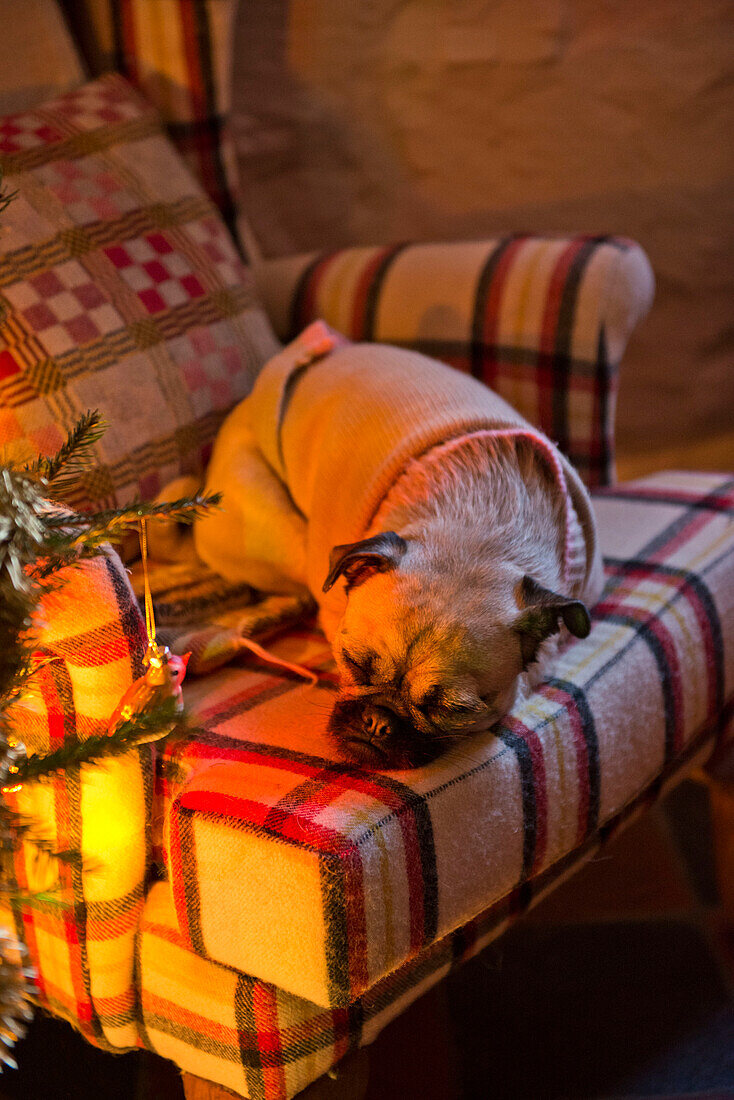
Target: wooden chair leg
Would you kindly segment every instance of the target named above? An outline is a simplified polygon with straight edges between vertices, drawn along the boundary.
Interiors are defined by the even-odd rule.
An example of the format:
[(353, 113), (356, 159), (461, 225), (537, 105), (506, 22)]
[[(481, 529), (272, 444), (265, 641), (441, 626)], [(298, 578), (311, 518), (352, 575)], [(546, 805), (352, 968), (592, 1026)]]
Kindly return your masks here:
[(186, 1100), (233, 1100), (242, 1100), (234, 1092), (222, 1086), (188, 1073), (182, 1073), (182, 1081)]
[[(314, 1082), (298, 1095), (297, 1100), (363, 1100), (366, 1093), (369, 1073), (368, 1052), (364, 1049), (359, 1049), (346, 1057), (337, 1065), (334, 1077), (325, 1076)], [(188, 1073), (183, 1073), (182, 1078), (186, 1100), (231, 1100), (238, 1095), (226, 1088)]]
[(362, 1048), (353, 1052), (340, 1061), (335, 1068), (333, 1076), (324, 1076), (315, 1081), (298, 1095), (297, 1100), (363, 1100), (366, 1093), (369, 1075), (369, 1057), (367, 1049)]
[(714, 840), (714, 848), (717, 883), (723, 917), (727, 924), (734, 928), (734, 781), (723, 781), (709, 776), (708, 784), (710, 795)]

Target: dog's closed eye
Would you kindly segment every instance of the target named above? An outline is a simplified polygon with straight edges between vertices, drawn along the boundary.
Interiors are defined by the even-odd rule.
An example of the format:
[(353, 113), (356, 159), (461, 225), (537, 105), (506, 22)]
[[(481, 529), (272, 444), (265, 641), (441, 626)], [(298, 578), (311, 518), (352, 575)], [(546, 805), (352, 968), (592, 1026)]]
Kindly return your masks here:
[(420, 710), (435, 713), (439, 712), (449, 717), (459, 719), (476, 715), (485, 709), (485, 702), (477, 697), (451, 691), (438, 684), (427, 690), (416, 704)]
[(444, 688), (440, 684), (436, 684), (427, 690), (416, 702), (416, 706), (420, 709), (426, 711), (431, 711), (439, 709), (444, 709), (446, 701)]
[(352, 654), (343, 649), (342, 652), (342, 657), (351, 673), (358, 684), (365, 684), (369, 682), (374, 670), (374, 656), (370, 653)]
[(462, 692), (458, 693), (448, 693), (445, 705), (450, 712), (459, 715), (466, 715), (479, 713), (485, 709), (485, 702), (477, 695)]

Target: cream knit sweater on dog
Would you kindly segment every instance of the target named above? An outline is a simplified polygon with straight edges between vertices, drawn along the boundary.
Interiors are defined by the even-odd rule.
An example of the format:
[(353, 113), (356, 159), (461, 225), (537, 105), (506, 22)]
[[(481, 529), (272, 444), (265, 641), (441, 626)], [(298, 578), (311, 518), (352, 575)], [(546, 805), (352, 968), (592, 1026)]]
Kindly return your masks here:
[[(196, 549), (205, 562), (230, 580), (245, 581), (266, 591), (291, 591), (305, 585), (319, 602), (323, 627), (330, 637), (344, 610), (345, 596), (341, 582), (325, 595), (321, 592), (332, 546), (364, 538), (386, 494), (409, 463), (439, 444), (482, 429), (520, 427), (539, 435), (510, 405), (479, 381), (420, 354), (384, 345), (348, 344), (319, 321), (265, 365), (252, 392), (225, 421), (216, 442), (207, 477), (207, 491), (222, 491), (224, 508), (196, 524)], [(569, 494), (586, 541), (586, 582), (581, 589), (600, 591), (601, 568), (595, 522), (587, 492), (571, 465), (560, 455)]]

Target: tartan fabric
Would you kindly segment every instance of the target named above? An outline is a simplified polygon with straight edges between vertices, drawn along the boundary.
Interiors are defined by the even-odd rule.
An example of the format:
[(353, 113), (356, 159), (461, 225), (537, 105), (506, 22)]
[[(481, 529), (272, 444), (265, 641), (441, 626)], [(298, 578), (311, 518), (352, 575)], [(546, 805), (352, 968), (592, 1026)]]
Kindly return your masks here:
[(591, 635), (566, 646), (546, 683), (511, 712), (496, 732), (478, 735), (422, 770), (382, 773), (335, 762), (325, 731), (330, 705), (330, 655), (324, 639), (303, 629), (289, 632), (280, 643), (283, 656), (325, 673), (318, 688), (253, 668), (218, 674), (191, 687), (187, 699), (207, 733), (170, 751), (174, 769), (158, 790), (167, 822), (167, 860), (180, 930), (194, 951), (326, 1007), (345, 1006), (424, 949), (502, 899), (523, 906), (539, 876), (551, 875), (584, 846), (594, 842), (625, 807), (659, 788), (660, 776), (677, 769), (713, 736), (734, 694), (734, 524), (734, 478), (667, 474), (602, 492), (595, 497), (608, 584), (594, 612)]
[(560, 447), (590, 487), (614, 481), (614, 412), (620, 359), (630, 333), (651, 304), (654, 281), (647, 257), (634, 242), (612, 237), (556, 239), (516, 236), (484, 242), (400, 245), (387, 248), (351, 248), (330, 253), (267, 261), (256, 273), (263, 300), (281, 339), (290, 339), (311, 320), (320, 317), (353, 340), (372, 340), (411, 348), (441, 360), (486, 382)]
[[(229, 584), (195, 558), (188, 562), (168, 563), (149, 561), (149, 581), (154, 602), (158, 640), (179, 655), (189, 654), (187, 677), (204, 675), (230, 662), (246, 649), (244, 639), (264, 636), (311, 615), (315, 607), (309, 595), (264, 595), (244, 584)], [(131, 580), (142, 611), (144, 590), (142, 563), (138, 562), (131, 568)]]
[(70, 504), (103, 508), (127, 503), (133, 496), (151, 497), (178, 473), (201, 474), (218, 426), (229, 408), (248, 392), (259, 368), (278, 346), (224, 226), (161, 131), (157, 115), (119, 75), (109, 75), (24, 114), (0, 118), (0, 164), (17, 196), (4, 213), (0, 258), (0, 292), (10, 311), (0, 327), (0, 444), (16, 461), (55, 451), (82, 411), (98, 407), (111, 426), (96, 448), (97, 463)]
[(373, 1042), (384, 1027), (451, 971), (474, 956), (588, 860), (709, 753), (711, 731), (704, 731), (683, 753), (663, 768), (657, 778), (570, 854), (427, 948), (342, 1008), (317, 1005), (252, 976), (218, 964), (194, 952), (181, 934), (168, 883), (159, 883), (151, 889), (145, 905), (138, 944), (137, 971), (140, 977), (140, 1045), (176, 1062), (180, 1068), (256, 1100), (287, 1100), (330, 1069), (351, 1050)]
[(95, 76), (113, 70), (125, 76), (158, 110), (177, 149), (218, 208), (232, 235), (237, 239), (239, 184), (235, 151), (229, 121), (231, 101), (232, 34), (240, 0), (62, 0), (90, 69)]
[[(151, 745), (147, 745), (99, 766), (69, 769), (48, 782), (29, 784), (10, 797), (20, 813), (28, 814), (55, 849), (81, 851), (82, 865), (49, 862), (26, 842), (15, 855), (15, 874), (19, 889), (35, 894), (14, 905), (10, 919), (25, 942), (37, 969), (41, 1005), (72, 1022), (92, 1042), (111, 1051), (135, 1045), (138, 1034), (136, 1018), (137, 995), (133, 971), (134, 941), (142, 910), (150, 846), (149, 825), (152, 789)], [(33, 678), (35, 686), (12, 711), (13, 728), (31, 753), (54, 750), (67, 738), (103, 733), (122, 694), (141, 672), (146, 639), (143, 622), (119, 556), (111, 552), (59, 573), (64, 583), (41, 601), (38, 655), (52, 660)]]

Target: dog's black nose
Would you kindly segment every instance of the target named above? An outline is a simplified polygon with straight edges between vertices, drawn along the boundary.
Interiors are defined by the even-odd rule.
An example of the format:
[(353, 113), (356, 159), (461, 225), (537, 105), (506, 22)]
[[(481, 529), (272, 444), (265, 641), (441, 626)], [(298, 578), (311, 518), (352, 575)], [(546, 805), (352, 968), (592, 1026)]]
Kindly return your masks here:
[(373, 708), (364, 715), (364, 730), (368, 740), (372, 743), (379, 745), (387, 745), (392, 735), (393, 727), (386, 711), (375, 708)]
[(378, 766), (389, 766), (390, 750), (393, 732), (390, 712), (359, 700), (347, 699), (336, 701), (329, 719), (328, 729), (339, 745), (349, 756), (361, 762), (372, 763)]
[(404, 768), (426, 763), (437, 755), (435, 749), (404, 719), (387, 708), (362, 700), (347, 699), (336, 701), (329, 720), (328, 729), (343, 751), (354, 760), (380, 768)]

